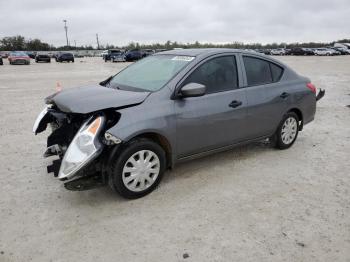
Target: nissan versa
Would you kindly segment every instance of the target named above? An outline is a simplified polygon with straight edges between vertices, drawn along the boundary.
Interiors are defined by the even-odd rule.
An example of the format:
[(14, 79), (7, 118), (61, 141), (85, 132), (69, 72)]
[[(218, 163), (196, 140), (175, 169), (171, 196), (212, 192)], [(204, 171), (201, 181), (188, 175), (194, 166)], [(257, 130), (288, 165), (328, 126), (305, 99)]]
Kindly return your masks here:
[(52, 131), (47, 140), (47, 149), (43, 156), (58, 156), (47, 169), (65, 183), (65, 188), (72, 190), (83, 190), (102, 185), (110, 185), (113, 189), (126, 198), (138, 198), (150, 193), (159, 183), (166, 169), (171, 168), (178, 162), (228, 149), (241, 144), (269, 138), (278, 149), (285, 149), (292, 146), (303, 126), (314, 119), (317, 101), (326, 93), (322, 89), (316, 96), (316, 89), (309, 79), (299, 75), (287, 66), (278, 61), (266, 56), (251, 52), (231, 49), (184, 49), (157, 53), (129, 66), (120, 72), (97, 85), (68, 89), (54, 94), (46, 98), (46, 107), (39, 115), (34, 124), (33, 130), (35, 134), (42, 132), (50, 125)]

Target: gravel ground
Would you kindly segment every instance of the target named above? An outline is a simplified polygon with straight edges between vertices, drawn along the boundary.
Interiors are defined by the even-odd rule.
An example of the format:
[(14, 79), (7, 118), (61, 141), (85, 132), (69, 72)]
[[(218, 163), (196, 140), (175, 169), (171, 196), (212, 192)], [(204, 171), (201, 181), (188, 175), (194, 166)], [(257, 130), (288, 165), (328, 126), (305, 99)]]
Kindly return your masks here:
[(350, 56), (333, 57), (280, 57), (301, 74), (310, 77), (317, 87), (326, 88), (326, 96), (319, 102), (315, 121), (305, 127), (290, 150), (279, 151), (258, 143), (183, 164), (168, 172), (158, 189), (146, 197), (131, 201), (122, 199), (107, 187), (83, 192), (67, 192), (61, 183), (46, 173), (46, 164), (50, 161), (42, 158), (47, 134), (35, 136), (30, 132), (36, 116), (43, 106), (43, 98), (55, 91), (57, 80), (64, 88), (101, 81), (122, 68), (125, 64), (105, 63), (99, 58), (89, 58), (77, 59), (75, 63), (32, 64), (28, 66), (0, 66), (0, 123), (2, 132), (0, 138), (0, 261), (227, 261), (350, 261), (350, 108), (345, 106), (350, 104)]

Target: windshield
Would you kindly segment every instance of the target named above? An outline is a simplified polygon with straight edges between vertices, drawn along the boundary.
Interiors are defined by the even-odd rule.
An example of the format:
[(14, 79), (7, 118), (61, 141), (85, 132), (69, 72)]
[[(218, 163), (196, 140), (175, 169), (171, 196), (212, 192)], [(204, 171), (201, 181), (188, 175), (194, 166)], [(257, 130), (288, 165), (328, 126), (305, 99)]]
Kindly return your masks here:
[(23, 56), (27, 57), (28, 55), (26, 53), (22, 52), (14, 52), (9, 55), (11, 56)]
[(127, 89), (131, 90), (150, 91), (152, 92), (160, 89), (186, 65), (192, 61), (195, 57), (187, 56), (163, 55), (158, 55), (156, 56), (152, 56), (145, 58), (134, 64), (128, 67), (113, 77), (109, 83), (109, 87), (113, 88), (117, 88), (127, 90)]

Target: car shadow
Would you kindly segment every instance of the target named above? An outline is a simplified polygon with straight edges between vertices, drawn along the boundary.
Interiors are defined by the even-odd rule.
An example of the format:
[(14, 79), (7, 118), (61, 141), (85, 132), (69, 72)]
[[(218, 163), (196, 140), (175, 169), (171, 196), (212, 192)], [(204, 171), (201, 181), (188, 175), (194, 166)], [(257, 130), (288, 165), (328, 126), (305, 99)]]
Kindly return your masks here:
[(207, 156), (177, 164), (173, 170), (169, 170), (165, 175), (161, 183), (162, 184), (170, 183), (172, 180), (177, 179), (186, 178), (194, 173), (196, 173), (207, 170), (214, 165), (223, 166), (228, 165), (233, 163), (231, 162), (239, 162), (254, 157), (254, 155), (262, 153), (268, 151), (274, 150), (274, 149), (269, 142), (261, 141), (249, 144), (236, 147), (232, 149)]

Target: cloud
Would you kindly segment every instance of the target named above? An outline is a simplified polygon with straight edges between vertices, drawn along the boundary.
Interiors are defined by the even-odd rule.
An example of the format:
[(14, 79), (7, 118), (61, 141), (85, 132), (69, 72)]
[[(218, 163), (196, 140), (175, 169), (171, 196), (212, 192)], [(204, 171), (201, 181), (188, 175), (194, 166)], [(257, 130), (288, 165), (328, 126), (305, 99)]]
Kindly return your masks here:
[(8, 1), (0, 0), (0, 9), (2, 13), (0, 17), (0, 37), (22, 34), (26, 37), (37, 38), (55, 45), (65, 45), (65, 37), (63, 19), (67, 19), (69, 39), (72, 45), (76, 41), (78, 45), (96, 45), (95, 34), (98, 33), (102, 44), (112, 44), (123, 45), (132, 41), (146, 43), (163, 42), (170, 40), (184, 43), (197, 41), (204, 42), (263, 42), (330, 41), (350, 36), (348, 18), (350, 14), (350, 2), (346, 0), (310, 0), (306, 1), (298, 0), (272, 0), (268, 1), (250, 0), (179, 0), (175, 1), (107, 0), (64, 0), (56, 1), (36, 0), (26, 1), (14, 0)]

